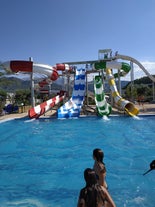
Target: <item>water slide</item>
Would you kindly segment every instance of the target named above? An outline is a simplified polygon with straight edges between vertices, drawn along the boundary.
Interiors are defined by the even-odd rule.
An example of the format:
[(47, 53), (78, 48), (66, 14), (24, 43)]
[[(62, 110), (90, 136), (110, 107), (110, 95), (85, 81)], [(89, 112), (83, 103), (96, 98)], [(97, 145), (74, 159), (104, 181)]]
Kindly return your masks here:
[(49, 66), (49, 65), (34, 63), (31, 61), (20, 61), (16, 60), (18, 61), (9, 61), (2, 63), (2, 66), (5, 70), (6, 68), (6, 71), (15, 73), (20, 72), (31, 72), (43, 74), (45, 75), (50, 79), (54, 81), (55, 79), (56, 81), (58, 77), (58, 73), (56, 67)]
[(127, 60), (132, 62), (138, 65), (149, 78), (154, 82), (155, 82), (155, 77), (150, 74), (141, 63), (132, 57), (119, 54), (118, 54), (113, 58), (118, 59)]
[(46, 113), (48, 111), (53, 107), (59, 103), (63, 101), (66, 95), (67, 94), (63, 91), (60, 91), (60, 94), (55, 97), (48, 100), (38, 105), (33, 108), (31, 108), (28, 112), (29, 117), (32, 118), (38, 118), (42, 115)]
[(104, 92), (102, 80), (101, 76), (95, 76), (94, 81), (94, 85), (95, 97), (95, 101), (97, 109), (97, 111), (100, 116), (103, 116), (107, 115), (106, 116), (110, 115), (112, 109), (111, 105), (107, 103)]
[(107, 70), (106, 71), (107, 78), (110, 86), (111, 92), (112, 90), (112, 95), (114, 98), (115, 103), (121, 108), (125, 111), (126, 111), (127, 114), (131, 116), (136, 116), (139, 112), (138, 108), (135, 107), (135, 105), (127, 100), (123, 99), (120, 95), (117, 89), (115, 82), (114, 76), (112, 74), (111, 70), (112, 68), (121, 70), (126, 72), (130, 70), (130, 65), (126, 63), (122, 62), (112, 61), (108, 61), (110, 62), (98, 62), (94, 63), (94, 68), (98, 70), (101, 69)]
[(135, 107), (133, 103), (129, 102), (129, 101), (124, 99), (120, 96), (115, 83), (114, 76), (112, 74), (111, 69), (108, 69), (107, 67), (106, 71), (107, 77), (110, 87), (111, 91), (112, 91), (112, 95), (114, 98), (115, 103), (121, 108), (125, 111), (126, 111), (128, 115), (132, 116), (136, 116), (139, 112), (138, 108)]
[(9, 61), (1, 63), (0, 66), (6, 70), (7, 71), (13, 73), (22, 72), (26, 72), (44, 74), (49, 79), (53, 81), (57, 80), (59, 76), (58, 73), (58, 71), (71, 70), (71, 68), (66, 64), (56, 64), (55, 66), (51, 66), (46, 64), (41, 64), (32, 62), (32, 61), (14, 60), (10, 61)]
[(57, 117), (61, 119), (64, 118), (71, 118), (76, 117), (76, 118), (80, 116), (81, 107), (82, 107), (85, 96), (85, 80), (86, 74), (85, 76), (86, 70), (84, 69), (76, 69), (76, 71), (74, 85), (72, 96), (65, 104), (58, 109), (57, 113)]
[[(13, 73), (22, 72), (26, 72), (43, 74), (49, 79), (52, 81), (54, 81), (58, 79), (59, 75), (58, 76), (58, 71), (62, 71), (66, 70), (68, 71), (72, 69), (66, 64), (56, 64), (56, 65), (52, 67), (53, 66), (43, 64), (35, 63), (31, 61), (24, 61), (18, 60), (14, 60), (12, 61), (2, 62), (0, 66), (4, 68), (7, 71)], [(30, 109), (28, 113), (30, 118), (38, 118), (46, 112), (52, 107), (59, 103), (60, 102), (65, 98), (65, 93), (60, 92), (60, 94), (53, 98), (48, 100), (49, 101), (44, 102), (39, 105), (34, 107), (35, 108)]]

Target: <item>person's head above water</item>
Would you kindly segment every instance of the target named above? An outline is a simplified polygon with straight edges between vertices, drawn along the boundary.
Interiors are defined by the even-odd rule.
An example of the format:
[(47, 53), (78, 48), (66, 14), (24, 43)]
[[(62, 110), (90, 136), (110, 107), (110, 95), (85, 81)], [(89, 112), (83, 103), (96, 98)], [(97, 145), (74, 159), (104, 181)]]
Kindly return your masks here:
[(88, 168), (84, 170), (84, 178), (86, 182), (86, 186), (91, 186), (97, 183), (97, 180), (96, 175), (94, 170), (90, 168)]
[(97, 180), (96, 175), (94, 170), (90, 168), (86, 168), (84, 171), (84, 178), (86, 182), (86, 186), (80, 190), (79, 199), (78, 198), (78, 203), (77, 207), (94, 207), (103, 206), (107, 206), (107, 203), (109, 207), (116, 207), (115, 203), (114, 202), (106, 188), (105, 188), (97, 183)]
[(155, 169), (155, 160), (153, 160), (150, 164), (150, 168), (151, 170)]
[(93, 150), (93, 156), (97, 161), (102, 162), (103, 162), (104, 154), (102, 150), (98, 148), (97, 148)]
[(155, 160), (153, 160), (150, 164), (150, 169), (146, 172), (142, 175), (144, 175), (151, 171), (151, 170), (155, 170)]

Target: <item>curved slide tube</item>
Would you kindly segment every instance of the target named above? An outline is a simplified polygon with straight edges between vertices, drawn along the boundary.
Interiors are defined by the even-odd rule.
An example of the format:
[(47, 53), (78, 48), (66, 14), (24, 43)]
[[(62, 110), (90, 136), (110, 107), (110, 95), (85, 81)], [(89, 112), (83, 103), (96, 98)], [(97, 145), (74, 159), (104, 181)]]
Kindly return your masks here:
[[(129, 64), (124, 62), (111, 61), (109, 62), (98, 62), (94, 63), (94, 68), (98, 70), (100, 69), (113, 68), (118, 69), (120, 70), (120, 74), (119, 75), (121, 76), (125, 76), (131, 69), (130, 65)], [(117, 78), (118, 76), (118, 73), (116, 73), (115, 75), (114, 73), (114, 78)]]
[(66, 95), (64, 91), (60, 91), (60, 94), (55, 97), (44, 102), (39, 105), (35, 106), (35, 107), (30, 109), (28, 112), (29, 117), (32, 118), (38, 118), (42, 115), (44, 114), (57, 104), (63, 101), (65, 97), (65, 95)]
[(152, 76), (144, 67), (141, 63), (132, 57), (118, 54), (113, 58), (118, 59), (127, 60), (132, 62), (138, 65), (149, 78), (154, 82), (155, 82), (155, 77)]
[(71, 68), (66, 64), (55, 64), (57, 65), (52, 67), (52, 66), (44, 64), (35, 63), (31, 61), (15, 60), (11, 60), (13, 61), (9, 61), (1, 63), (0, 66), (4, 68), (6, 71), (14, 73), (21, 72), (28, 72), (33, 73), (31, 72), (43, 74), (47, 76), (50, 79), (54, 81), (58, 79), (59, 76), (57, 71), (60, 70), (62, 71), (67, 70), (71, 70)]
[(134, 105), (134, 104), (124, 99), (119, 95), (115, 82), (114, 77), (111, 72), (111, 69), (106, 69), (107, 78), (110, 86), (111, 92), (112, 90), (112, 95), (114, 98), (116, 104), (124, 110), (131, 116), (136, 116), (139, 112), (139, 111)]
[[(59, 76), (57, 71), (64, 71), (64, 70), (68, 71), (72, 69), (68, 64), (55, 64), (57, 65), (53, 67), (49, 65), (43, 64), (35, 63), (31, 61), (15, 60), (11, 60), (13, 61), (9, 61), (1, 63), (0, 66), (4, 68), (6, 71), (14, 73), (21, 72), (28, 72), (33, 73), (31, 72), (43, 74), (49, 79), (53, 81), (57, 80)], [(57, 96), (33, 108), (29, 110), (28, 114), (30, 118), (38, 118), (46, 112), (52, 107), (63, 100), (65, 97), (65, 95), (61, 93)], [(46, 82), (46, 79), (43, 80), (45, 81), (41, 81), (44, 83)]]
[(119, 73), (112, 74), (114, 75), (114, 78), (118, 78), (120, 76), (124, 77), (125, 75), (126, 77), (127, 73), (129, 73), (131, 69), (131, 65), (130, 67), (129, 64), (122, 62), (122, 66), (119, 72)]
[(60, 118), (66, 118), (79, 117), (80, 115), (81, 108), (83, 104), (85, 93), (85, 74), (86, 70), (84, 69), (76, 69), (75, 81), (74, 84), (73, 93), (71, 99), (67, 102), (61, 107), (58, 109), (57, 113), (57, 117)]
[(94, 87), (95, 95), (95, 99), (97, 110), (99, 115), (102, 116), (106, 115), (106, 116), (110, 115), (112, 109), (110, 104), (108, 104), (105, 98), (104, 90), (103, 89), (103, 85), (102, 81), (101, 76), (95, 76), (94, 81)]
[(127, 112), (128, 115), (132, 116), (136, 116), (139, 112), (139, 111), (134, 105), (134, 104), (124, 99), (119, 95), (115, 82), (114, 77), (111, 72), (111, 68), (120, 69), (122, 72), (122, 70), (126, 72), (130, 70), (131, 68), (129, 64), (123, 62), (111, 61), (109, 62), (100, 62), (94, 63), (94, 68), (98, 70), (101, 69), (107, 70), (106, 71), (107, 77), (112, 93), (112, 97), (113, 95), (116, 104), (120, 107)]
[(2, 65), (7, 71), (15, 73), (20, 72), (31, 72), (43, 74), (45, 75), (50, 79), (54, 81), (55, 79), (56, 81), (58, 77), (58, 73), (56, 69), (57, 68), (48, 65), (42, 64), (34, 63), (30, 61), (10, 61), (2, 63)]

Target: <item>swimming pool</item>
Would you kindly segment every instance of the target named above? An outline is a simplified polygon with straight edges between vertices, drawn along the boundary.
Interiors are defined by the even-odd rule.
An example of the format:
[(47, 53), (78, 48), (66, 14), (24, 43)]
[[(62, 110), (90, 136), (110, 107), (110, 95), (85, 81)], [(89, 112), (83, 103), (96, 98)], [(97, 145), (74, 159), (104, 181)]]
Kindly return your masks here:
[(117, 206), (118, 207), (155, 207), (155, 170), (144, 176), (142, 174), (149, 169), (150, 162), (155, 159), (155, 116), (145, 116), (138, 119), (124, 116), (122, 117), (113, 116), (106, 120), (96, 117), (87, 117), (76, 119), (68, 119), (64, 120), (43, 118), (38, 120), (18, 119), (0, 123), (0, 130), (1, 134), (0, 139), (0, 206), (7, 207), (72, 207), (77, 205), (77, 201), (80, 189), (84, 186), (83, 171), (85, 168), (93, 166), (92, 152), (94, 148), (103, 148), (105, 155), (104, 161), (107, 169), (107, 181), (110, 192)]

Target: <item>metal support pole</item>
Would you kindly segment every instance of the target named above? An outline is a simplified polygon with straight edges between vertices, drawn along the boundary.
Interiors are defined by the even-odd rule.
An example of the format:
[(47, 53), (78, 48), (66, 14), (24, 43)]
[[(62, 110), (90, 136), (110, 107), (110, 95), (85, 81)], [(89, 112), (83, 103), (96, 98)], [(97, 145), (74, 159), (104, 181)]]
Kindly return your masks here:
[(67, 89), (68, 95), (70, 98), (70, 76), (71, 75), (67, 74)]
[[(110, 90), (110, 95), (111, 99), (110, 104), (111, 102), (111, 106), (114, 106), (114, 102), (115, 104), (114, 99), (112, 94), (112, 90)], [(111, 70), (112, 74), (113, 76), (113, 70)]]
[(120, 97), (122, 95), (121, 84), (120, 74), (120, 70), (118, 68), (118, 86)]
[(103, 89), (105, 88), (104, 73), (103, 69), (101, 72), (102, 79)]
[(155, 102), (155, 83), (153, 81), (152, 84), (153, 88), (152, 86), (153, 89), (153, 102)]
[[(34, 90), (34, 79), (33, 68), (32, 66), (32, 71), (30, 77), (31, 82), (30, 80), (31, 84), (31, 106), (34, 107), (35, 107), (35, 103)], [(30, 56), (29, 61), (33, 62), (33, 58), (31, 57)]]
[(134, 90), (133, 92), (134, 88), (134, 71), (133, 62), (130, 62), (131, 70), (130, 76), (131, 80), (131, 100), (134, 101), (134, 96), (133, 94)]
[(89, 102), (88, 97), (88, 79), (87, 75), (88, 75), (86, 71), (86, 97), (85, 95), (86, 99), (86, 105), (88, 106), (89, 105), (88, 100)]

